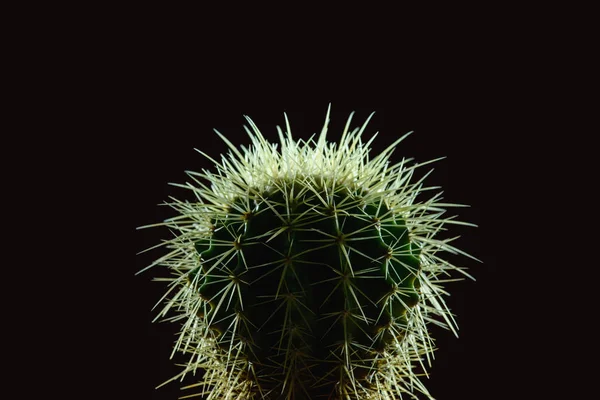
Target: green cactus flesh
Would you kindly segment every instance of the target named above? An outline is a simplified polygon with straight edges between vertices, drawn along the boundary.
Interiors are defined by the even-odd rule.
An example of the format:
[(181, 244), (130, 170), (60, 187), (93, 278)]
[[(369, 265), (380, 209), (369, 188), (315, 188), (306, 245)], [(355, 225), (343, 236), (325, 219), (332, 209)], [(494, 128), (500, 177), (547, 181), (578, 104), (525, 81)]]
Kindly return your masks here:
[(241, 378), (252, 385), (253, 391), (269, 399), (293, 399), (346, 398), (347, 394), (376, 389), (369, 378), (384, 351), (393, 352), (394, 344), (402, 341), (407, 329), (406, 312), (419, 302), (419, 251), (411, 242), (405, 221), (386, 206), (383, 195), (373, 196), (345, 185), (305, 184), (282, 180), (267, 191), (234, 199), (225, 212), (216, 214), (211, 220), (212, 235), (194, 244), (201, 263), (187, 277), (195, 286), (206, 303), (198, 314), (217, 338), (216, 352), (235, 354), (237, 370), (244, 371)]

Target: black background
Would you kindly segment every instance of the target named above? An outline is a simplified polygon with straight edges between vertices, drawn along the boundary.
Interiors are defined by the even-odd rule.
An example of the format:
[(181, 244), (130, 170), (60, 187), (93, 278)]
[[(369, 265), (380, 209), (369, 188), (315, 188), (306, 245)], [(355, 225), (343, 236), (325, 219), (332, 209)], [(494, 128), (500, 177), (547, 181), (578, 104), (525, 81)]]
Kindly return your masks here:
[(28, 10), (9, 33), (7, 63), (13, 72), (6, 74), (5, 200), (16, 204), (5, 208), (5, 229), (24, 249), (8, 244), (4, 266), (5, 310), (5, 326), (7, 355), (18, 355), (10, 371), (27, 382), (10, 379), (30, 398), (32, 389), (65, 397), (69, 389), (86, 398), (176, 399), (181, 394), (176, 383), (158, 390), (153, 388), (179, 371), (168, 358), (178, 326), (151, 322), (157, 312), (150, 309), (164, 292), (164, 285), (150, 280), (165, 273), (159, 267), (140, 275), (134, 274), (161, 255), (160, 251), (135, 255), (170, 235), (165, 229), (135, 230), (139, 226), (159, 222), (173, 214), (158, 205), (172, 195), (186, 199), (190, 194), (167, 184), (186, 181), (185, 171), (212, 167), (194, 148), (217, 157), (228, 149), (211, 130), (216, 127), (235, 144), (247, 144), (242, 114), (251, 116), (269, 140), (276, 140), (275, 125), (284, 125), (283, 111), (289, 116), (295, 138), (305, 138), (320, 131), (329, 102), (332, 108), (329, 140), (338, 139), (349, 113), (356, 110), (355, 125), (376, 112), (364, 136), (380, 131), (373, 148), (373, 155), (408, 131), (416, 131), (399, 146), (391, 160), (413, 156), (418, 162), (444, 156), (427, 182), (443, 187), (445, 200), (472, 205), (456, 211), (461, 219), (479, 225), (479, 229), (456, 227), (452, 232), (462, 235), (457, 245), (483, 261), (482, 265), (460, 257), (454, 261), (468, 266), (477, 280), (448, 285), (452, 296), (447, 300), (461, 328), (458, 340), (450, 332), (433, 329), (439, 349), (426, 384), (437, 399), (537, 399), (548, 391), (556, 399), (559, 386), (580, 391), (582, 363), (562, 361), (566, 357), (587, 356), (595, 330), (583, 326), (596, 315), (583, 307), (595, 303), (584, 298), (596, 292), (579, 288), (593, 269), (593, 248), (580, 243), (590, 235), (576, 223), (590, 224), (595, 197), (584, 192), (595, 183), (594, 156), (584, 157), (598, 147), (582, 144), (596, 132), (585, 117), (595, 115), (592, 78), (591, 24), (585, 24), (586, 11), (561, 7), (426, 5), (430, 9), (420, 15), (358, 3), (333, 11), (302, 5), (248, 11), (228, 2), (225, 11), (168, 9), (161, 5), (79, 10), (55, 8)]
[[(216, 128), (235, 144), (247, 144), (243, 115), (250, 116), (269, 140), (277, 140), (275, 125), (284, 126), (283, 112), (287, 113), (295, 138), (307, 138), (321, 129), (329, 102), (332, 106), (329, 140), (338, 140), (349, 113), (356, 110), (352, 125), (362, 124), (372, 111), (376, 112), (363, 136), (380, 132), (372, 147), (374, 155), (407, 131), (415, 131), (396, 150), (391, 160), (398, 161), (404, 156), (423, 161), (444, 156), (427, 182), (443, 187), (445, 201), (472, 205), (455, 211), (462, 220), (477, 224), (479, 228), (452, 228), (461, 237), (456, 245), (482, 260), (482, 264), (461, 257), (452, 259), (468, 267), (477, 280), (450, 284), (449, 306), (456, 314), (461, 333), (457, 340), (449, 331), (432, 328), (439, 350), (425, 383), (435, 397), (442, 399), (502, 399), (510, 395), (506, 380), (518, 381), (521, 366), (515, 364), (515, 329), (507, 328), (518, 321), (513, 309), (516, 287), (511, 287), (510, 272), (519, 267), (502, 250), (511, 239), (506, 229), (517, 173), (522, 157), (516, 144), (524, 130), (518, 118), (527, 113), (521, 90), (520, 99), (515, 99), (516, 77), (528, 71), (513, 68), (514, 58), (502, 60), (493, 52), (472, 45), (461, 49), (443, 45), (427, 58), (404, 56), (388, 50), (351, 56), (341, 51), (324, 58), (316, 55), (295, 53), (254, 54), (250, 45), (223, 50), (205, 49), (190, 55), (190, 49), (157, 40), (152, 47), (132, 48), (138, 61), (125, 69), (123, 106), (117, 111), (127, 117), (124, 138), (131, 145), (132, 228), (161, 221), (173, 214), (165, 207), (156, 206), (171, 196), (190, 198), (190, 193), (167, 184), (186, 182), (185, 171), (211, 167), (195, 147), (216, 158), (228, 148), (212, 130)], [(132, 275), (163, 253), (156, 251), (135, 256), (130, 267), (131, 287), (129, 330), (132, 334), (130, 390), (139, 399), (175, 399), (182, 394), (177, 381), (157, 390), (153, 388), (179, 371), (168, 358), (178, 326), (151, 322), (157, 313), (150, 310), (165, 290), (164, 284), (151, 282), (152, 277), (166, 275), (158, 268), (136, 276)], [(131, 252), (138, 252), (170, 236), (166, 229), (135, 230)], [(350, 60), (360, 57), (358, 65)]]

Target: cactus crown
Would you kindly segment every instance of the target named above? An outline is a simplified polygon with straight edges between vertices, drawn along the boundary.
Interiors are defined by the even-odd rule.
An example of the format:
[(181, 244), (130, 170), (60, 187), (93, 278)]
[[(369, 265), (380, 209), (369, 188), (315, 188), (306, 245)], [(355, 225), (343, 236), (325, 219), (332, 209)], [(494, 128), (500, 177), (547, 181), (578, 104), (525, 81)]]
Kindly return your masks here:
[(319, 137), (294, 141), (286, 115), (286, 134), (277, 126), (281, 145), (268, 143), (249, 117), (246, 129), (253, 145), (239, 149), (218, 133), (231, 149), (220, 163), (201, 152), (214, 163), (217, 172), (187, 172), (192, 182), (178, 186), (191, 190), (198, 199), (194, 202), (173, 199), (169, 204), (179, 214), (163, 223), (176, 234), (164, 244), (170, 251), (152, 264), (166, 266), (173, 273), (160, 316), (183, 322), (174, 350), (190, 355), (184, 370), (173, 380), (200, 369), (205, 373), (195, 388), (209, 399), (392, 399), (421, 393), (432, 398), (419, 378), (430, 363), (434, 345), (427, 328), (430, 322), (456, 331), (456, 324), (443, 299), (442, 276), (453, 270), (468, 274), (439, 256), (442, 251), (465, 254), (451, 245), (451, 240), (435, 239), (446, 224), (465, 224), (445, 216), (445, 208), (458, 205), (441, 203), (440, 193), (423, 200), (418, 195), (433, 189), (423, 186), (424, 177), (413, 182), (414, 169), (431, 162), (410, 165), (410, 158), (390, 166), (390, 154), (407, 133), (374, 158), (368, 155), (373, 136), (366, 144), (360, 138), (370, 118), (359, 128), (350, 131), (351, 113), (339, 144), (326, 142), (329, 111)]

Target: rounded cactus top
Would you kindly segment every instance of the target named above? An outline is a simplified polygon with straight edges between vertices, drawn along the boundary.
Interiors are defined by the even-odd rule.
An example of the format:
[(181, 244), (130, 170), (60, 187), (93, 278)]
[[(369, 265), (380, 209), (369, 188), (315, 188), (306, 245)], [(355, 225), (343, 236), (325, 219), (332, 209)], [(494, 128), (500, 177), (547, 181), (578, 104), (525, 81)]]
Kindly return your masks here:
[(219, 162), (199, 151), (214, 163), (215, 171), (187, 172), (192, 181), (178, 186), (191, 190), (197, 199), (193, 202), (174, 199), (169, 203), (178, 214), (163, 223), (176, 235), (163, 244), (170, 250), (151, 265), (168, 266), (173, 276), (161, 315), (183, 322), (174, 350), (189, 354), (189, 362), (179, 377), (198, 369), (206, 371), (197, 387), (209, 399), (390, 399), (418, 391), (431, 398), (420, 378), (434, 348), (427, 326), (431, 322), (456, 331), (456, 325), (444, 301), (442, 284), (450, 271), (467, 272), (443, 259), (441, 252), (468, 255), (451, 245), (451, 240), (437, 237), (447, 224), (465, 224), (445, 215), (446, 208), (458, 205), (442, 203), (440, 193), (421, 197), (432, 189), (423, 186), (424, 178), (413, 180), (414, 169), (437, 160), (414, 165), (409, 158), (391, 164), (391, 153), (411, 132), (399, 138), (374, 158), (369, 153), (374, 136), (364, 143), (361, 137), (372, 114), (362, 126), (350, 131), (351, 113), (338, 144), (326, 141), (330, 109), (321, 133), (305, 141), (293, 139), (287, 115), (285, 133), (278, 126), (279, 144), (269, 143), (249, 117), (246, 129), (252, 145), (238, 148), (217, 131), (230, 148)]

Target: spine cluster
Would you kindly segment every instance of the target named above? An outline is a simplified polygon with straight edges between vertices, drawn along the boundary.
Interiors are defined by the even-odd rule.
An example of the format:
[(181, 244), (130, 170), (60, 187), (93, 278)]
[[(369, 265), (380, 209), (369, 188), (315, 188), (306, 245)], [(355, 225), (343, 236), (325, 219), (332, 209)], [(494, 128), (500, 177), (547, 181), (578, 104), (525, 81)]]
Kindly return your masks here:
[(179, 214), (165, 222), (177, 235), (166, 243), (170, 251), (154, 263), (168, 267), (173, 273), (161, 316), (182, 322), (182, 329), (174, 350), (189, 354), (189, 362), (180, 376), (201, 369), (203, 373), (195, 393), (214, 399), (392, 399), (416, 396), (418, 392), (432, 398), (418, 376), (425, 372), (434, 348), (427, 326), (432, 322), (456, 331), (455, 324), (443, 300), (442, 276), (452, 270), (467, 273), (440, 257), (440, 252), (463, 253), (436, 236), (447, 224), (460, 222), (444, 216), (446, 207), (455, 205), (441, 203), (439, 194), (420, 199), (431, 188), (423, 187), (423, 180), (411, 180), (417, 165), (408, 166), (409, 159), (390, 166), (389, 156), (402, 137), (377, 157), (368, 158), (369, 144), (361, 141), (362, 128), (348, 131), (350, 118), (338, 146), (326, 141), (327, 121), (317, 141), (294, 141), (288, 124), (286, 137), (280, 129), (280, 148), (267, 142), (250, 119), (248, 132), (254, 145), (241, 151), (224, 138), (232, 151), (216, 165), (217, 172), (189, 172), (192, 182), (183, 186), (193, 191), (198, 202), (174, 200), (170, 204)]

